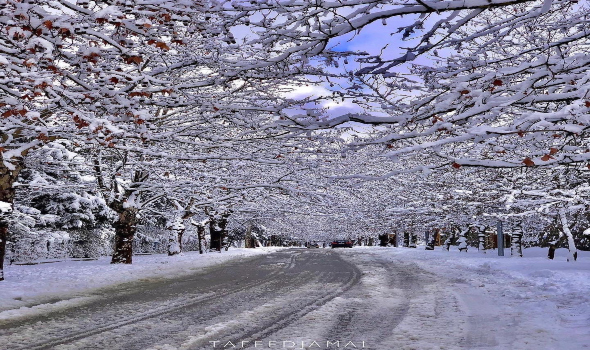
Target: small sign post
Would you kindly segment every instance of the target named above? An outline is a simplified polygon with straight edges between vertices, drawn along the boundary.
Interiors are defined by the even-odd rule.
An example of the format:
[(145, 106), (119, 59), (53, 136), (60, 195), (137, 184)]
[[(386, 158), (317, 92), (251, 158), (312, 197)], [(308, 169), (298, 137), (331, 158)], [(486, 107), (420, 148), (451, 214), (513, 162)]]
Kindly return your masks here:
[(498, 252), (498, 256), (504, 256), (504, 245), (503, 228), (502, 223), (503, 222), (499, 221), (497, 223), (497, 240)]

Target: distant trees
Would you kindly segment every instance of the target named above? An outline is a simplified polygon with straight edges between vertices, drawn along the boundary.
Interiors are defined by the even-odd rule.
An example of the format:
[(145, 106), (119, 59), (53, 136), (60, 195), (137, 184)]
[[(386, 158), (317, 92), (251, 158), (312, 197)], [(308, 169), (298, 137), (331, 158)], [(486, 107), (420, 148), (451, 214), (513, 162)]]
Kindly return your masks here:
[[(567, 1), (538, 1), (438, 2), (409, 1), (397, 4), (389, 1), (358, 0), (342, 2), (317, 1), (310, 3), (273, 2), (257, 3), (238, 2), (232, 6), (240, 13), (235, 22), (255, 28), (252, 41), (270, 43), (287, 48), (282, 53), (308, 58), (322, 57), (334, 72), (343, 73), (327, 80), (325, 86), (332, 93), (324, 96), (325, 101), (342, 100), (352, 101), (357, 109), (341, 113), (318, 110), (319, 116), (300, 115), (290, 120), (292, 127), (314, 130), (342, 125), (373, 125), (377, 135), (369, 139), (352, 140), (352, 148), (381, 144), (388, 148), (384, 155), (396, 162), (396, 169), (366, 176), (369, 171), (360, 171), (357, 178), (397, 177), (412, 171), (425, 173), (439, 169), (465, 174), (465, 168), (505, 169), (522, 168), (536, 180), (537, 184), (527, 184), (519, 190), (503, 184), (499, 190), (483, 186), (496, 194), (496, 201), (479, 201), (480, 214), (496, 209), (494, 215), (510, 217), (516, 223), (518, 217), (539, 215), (529, 208), (514, 212), (502, 207), (500, 197), (517, 194), (526, 203), (525, 195), (550, 198), (544, 207), (545, 213), (562, 223), (560, 230), (568, 239), (571, 254), (575, 253), (575, 240), (569, 219), (580, 211), (587, 212), (588, 208), (583, 199), (586, 195), (587, 167), (590, 161), (586, 139), (588, 100), (586, 73), (590, 61), (587, 52), (589, 41), (584, 22), (590, 11), (587, 3)], [(387, 19), (397, 19), (399, 24), (383, 42), (382, 49), (371, 52), (346, 52), (338, 47), (338, 39), (355, 40), (352, 35), (380, 22), (388, 29)], [(451, 221), (464, 221), (458, 213), (466, 202), (456, 201), (458, 208), (446, 213)], [(407, 41), (400, 53), (386, 54), (386, 46), (397, 46), (400, 40)], [(574, 175), (560, 183), (551, 179), (564, 171)], [(572, 187), (580, 189), (575, 199), (569, 199)], [(446, 196), (451, 196), (449, 188), (445, 188)]]

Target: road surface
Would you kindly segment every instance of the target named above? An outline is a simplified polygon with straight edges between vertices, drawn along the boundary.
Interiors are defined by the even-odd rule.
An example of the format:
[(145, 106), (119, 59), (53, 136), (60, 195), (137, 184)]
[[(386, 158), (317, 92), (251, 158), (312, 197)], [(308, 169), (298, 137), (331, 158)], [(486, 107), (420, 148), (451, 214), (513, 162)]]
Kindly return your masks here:
[[(273, 349), (327, 349), (331, 348), (398, 349), (468, 349), (509, 348), (512, 336), (509, 331), (499, 340), (492, 332), (495, 323), (507, 321), (494, 319), (493, 315), (479, 315), (461, 302), (453, 292), (453, 284), (461, 281), (444, 281), (408, 262), (386, 260), (362, 250), (344, 249), (291, 249), (246, 259), (231, 261), (183, 278), (144, 281), (96, 291), (86, 304), (26, 318), (0, 323), (0, 349), (53, 349), (166, 350), (260, 348)], [(483, 302), (474, 295), (471, 305)]]

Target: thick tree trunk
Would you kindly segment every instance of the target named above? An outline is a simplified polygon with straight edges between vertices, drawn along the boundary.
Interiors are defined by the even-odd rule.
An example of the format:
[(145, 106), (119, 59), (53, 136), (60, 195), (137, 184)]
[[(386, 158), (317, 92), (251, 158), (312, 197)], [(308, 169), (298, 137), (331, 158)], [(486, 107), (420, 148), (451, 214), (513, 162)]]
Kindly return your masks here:
[(220, 252), (223, 245), (223, 241), (227, 234), (227, 230), (226, 229), (228, 221), (229, 213), (224, 213), (219, 217), (211, 216), (210, 223), (211, 248), (216, 250)]
[(248, 225), (246, 229), (245, 238), (245, 248), (254, 248), (254, 245), (252, 241), (252, 224), (250, 223), (248, 223)]
[(436, 235), (436, 230), (435, 230), (431, 232), (426, 232), (426, 243), (425, 250), (434, 250)]
[(14, 184), (19, 174), (23, 167), (23, 161), (15, 163), (9, 163), (12, 165), (9, 169), (3, 162), (2, 158), (0, 158), (0, 281), (4, 280), (4, 274), (3, 270), (6, 251), (6, 245), (8, 238), (8, 225), (9, 219), (12, 214), (15, 195), (15, 191)]
[(114, 223), (115, 233), (115, 247), (111, 262), (113, 264), (117, 263), (132, 264), (133, 247), (133, 241), (136, 231), (136, 227), (138, 219), (138, 209), (130, 207), (131, 208), (124, 208), (119, 214), (118, 220)]
[(214, 249), (218, 251), (221, 251), (222, 243), (222, 231), (217, 222), (217, 220), (212, 219), (209, 224), (210, 233), (211, 239), (210, 245), (211, 249)]
[(180, 252), (184, 251), (183, 250), (183, 235), (185, 231), (185, 229), (183, 229), (178, 231), (178, 241)]
[(417, 234), (416, 234), (413, 232), (409, 234), (409, 243), (408, 247), (411, 248), (417, 248), (417, 241), (418, 239)]
[(577, 261), (577, 250), (574, 239), (573, 235), (569, 228), (569, 224), (567, 218), (566, 213), (564, 208), (561, 208), (559, 211), (560, 220), (562, 225), (562, 229), (567, 238), (568, 244), (569, 256), (567, 260), (570, 261)]
[(171, 223), (168, 225), (167, 229), (171, 231), (169, 232), (168, 247), (168, 255), (171, 256), (179, 254), (182, 252), (182, 239), (185, 228), (180, 214), (172, 219)]
[(553, 260), (555, 255), (556, 245), (553, 243), (551, 243), (549, 247), (548, 254), (548, 258), (552, 260)]
[(511, 256), (516, 256), (521, 257), (523, 256), (522, 251), (522, 239), (523, 233), (521, 227), (517, 227), (513, 230), (511, 240)]

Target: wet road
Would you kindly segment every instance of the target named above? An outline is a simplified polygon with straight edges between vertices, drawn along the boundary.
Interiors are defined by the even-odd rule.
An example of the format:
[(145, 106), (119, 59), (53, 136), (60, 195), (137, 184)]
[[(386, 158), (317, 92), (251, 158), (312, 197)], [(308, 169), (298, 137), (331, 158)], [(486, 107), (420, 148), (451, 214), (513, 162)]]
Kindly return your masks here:
[[(286, 349), (291, 348), (341, 348), (394, 349), (403, 344), (417, 342), (410, 338), (415, 327), (428, 327), (442, 321), (447, 322), (446, 327), (452, 331), (463, 332), (458, 301), (447, 291), (438, 287), (433, 276), (413, 265), (376, 260), (354, 249), (291, 249), (247, 259), (231, 261), (183, 278), (126, 284), (117, 288), (103, 289), (89, 303), (38, 316), (0, 324), (0, 349), (89, 349), (154, 350), (256, 348)], [(452, 339), (441, 343), (448, 349), (453, 349)]]

